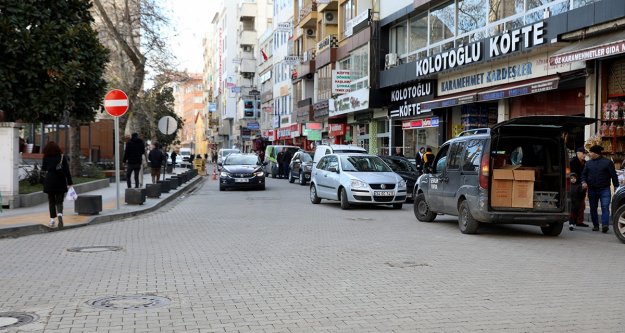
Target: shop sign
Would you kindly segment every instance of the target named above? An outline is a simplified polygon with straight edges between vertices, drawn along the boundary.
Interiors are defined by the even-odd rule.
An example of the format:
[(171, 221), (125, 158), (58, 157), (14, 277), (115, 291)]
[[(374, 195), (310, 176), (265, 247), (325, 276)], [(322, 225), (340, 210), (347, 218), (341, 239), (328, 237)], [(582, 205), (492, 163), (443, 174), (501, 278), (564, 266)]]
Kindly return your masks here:
[(425, 128), (438, 127), (439, 125), (439, 118), (437, 117), (427, 117), (429, 118), (424, 118), (420, 119), (403, 121), (402, 124), (402, 129), (408, 129)]
[(289, 86), (287, 85), (284, 85), (279, 88), (280, 96), (285, 96), (289, 95)]
[(251, 130), (256, 130), (260, 129), (260, 124), (257, 122), (248, 122), (247, 124), (247, 128)]
[(209, 102), (208, 105), (208, 111), (211, 112), (216, 112), (217, 108), (217, 107), (216, 103), (212, 102)]
[(487, 39), (431, 56), (417, 61), (416, 66), (416, 77), (430, 75), (438, 72), (452, 69), (480, 61), (484, 59), (483, 45), (487, 43), (488, 57), (490, 59), (507, 55), (511, 53), (543, 44), (545, 42), (544, 35), (544, 22), (542, 21), (521, 28), (512, 30), (500, 35), (491, 37)]
[(346, 125), (344, 124), (328, 124), (328, 136), (334, 137), (341, 136), (345, 135), (345, 131)]
[(347, 113), (354, 112), (360, 110), (367, 109), (369, 106), (369, 88), (363, 88), (340, 96), (334, 100), (334, 110), (330, 112), (330, 117), (334, 116)]
[(354, 18), (350, 20), (346, 23), (345, 37), (349, 37), (354, 33), (353, 29), (361, 23), (366, 22), (364, 21), (369, 21), (371, 16), (371, 9), (368, 9), (359, 14)]
[(308, 130), (307, 135), (308, 140), (313, 141), (318, 141), (322, 139), (322, 132), (319, 130)]
[(549, 58), (550, 65), (556, 65), (588, 60), (610, 56), (618, 54), (625, 52), (625, 41), (620, 41), (612, 43), (576, 51), (554, 56)]
[(323, 123), (314, 122), (310, 122), (305, 124), (305, 128), (309, 130), (322, 130), (323, 125), (321, 124)]
[(402, 88), (393, 90), (391, 93), (391, 102), (404, 102), (408, 100), (426, 96), (432, 96), (432, 82), (424, 82)]
[(313, 112), (313, 116), (315, 120), (321, 119), (326, 117), (329, 115), (329, 111), (328, 108), (323, 109), (317, 110)]
[(289, 127), (285, 127), (281, 128), (278, 129), (278, 139), (282, 140), (283, 139), (290, 139), (291, 137), (291, 132), (290, 125)]
[(557, 89), (558, 87), (558, 79), (552, 80), (525, 85), (508, 89), (489, 92), (482, 93), (478, 94), (478, 101), (496, 100), (513, 97), (530, 94), (552, 90)]
[(392, 90), (390, 94), (390, 101), (389, 106), (390, 110), (389, 114), (391, 118), (400, 117), (414, 117), (421, 114), (420, 103), (428, 97), (432, 98), (433, 92), (432, 85), (435, 83), (432, 81), (427, 81)]
[(263, 130), (262, 132), (262, 136), (268, 138), (268, 140), (272, 141), (275, 140), (274, 135), (274, 130)]
[(284, 59), (285, 64), (293, 66), (293, 65), (297, 65), (300, 64), (300, 56), (285, 56)]
[(282, 22), (277, 24), (276, 31), (283, 32), (291, 32), (293, 28), (293, 26), (292, 22)]
[(461, 72), (452, 76), (445, 76), (445, 79), (438, 81), (438, 88), (437, 95), (442, 96), (470, 90), (479, 89), (548, 76), (556, 74), (585, 68), (584, 62), (578, 62), (556, 65), (549, 64), (549, 57), (548, 53), (542, 53), (534, 56), (527, 56), (523, 58), (509, 59), (490, 63), (486, 66), (479, 67)]
[(332, 70), (332, 94), (342, 94), (351, 92), (351, 71), (345, 70)]
[(298, 124), (292, 124), (290, 127), (290, 134), (291, 138), (293, 138), (301, 136), (300, 125)]
[(328, 100), (324, 100), (313, 104), (313, 110), (317, 111), (318, 110), (327, 109), (329, 106), (329, 102)]
[(424, 109), (429, 111), (433, 109), (438, 108), (450, 107), (458, 105), (473, 103), (477, 100), (475, 94), (455, 98), (451, 98), (429, 102), (423, 102), (420, 106), (421, 112), (425, 112)]
[(338, 47), (338, 40), (336, 36), (337, 35), (329, 35), (323, 39), (319, 42), (317, 44), (317, 51), (318, 53), (329, 47), (336, 48)]

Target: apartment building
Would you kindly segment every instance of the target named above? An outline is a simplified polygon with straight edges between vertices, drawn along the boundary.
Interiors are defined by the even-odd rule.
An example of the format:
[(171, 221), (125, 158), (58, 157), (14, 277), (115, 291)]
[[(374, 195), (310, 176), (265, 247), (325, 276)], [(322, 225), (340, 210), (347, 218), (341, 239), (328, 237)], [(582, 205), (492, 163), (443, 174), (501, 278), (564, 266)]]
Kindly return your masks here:
[(414, 156), (414, 148), (422, 146), (436, 148), (443, 142), (464, 130), (489, 126), (502, 121), (526, 115), (581, 115), (604, 120), (597, 125), (587, 127), (585, 137), (579, 134), (569, 146), (582, 146), (585, 140), (596, 133), (616, 162), (622, 160), (624, 141), (616, 133), (625, 134), (620, 125), (622, 117), (621, 107), (625, 93), (622, 88), (623, 48), (623, 30), (625, 2), (616, 0), (560, 0), (544, 1), (522, 0), (457, 0), (451, 1), (400, 0), (383, 3), (380, 9), (380, 57), (376, 59), (383, 68), (379, 77), (380, 92), (387, 100), (392, 132), (392, 143), (406, 147), (408, 156)]
[[(202, 138), (204, 133), (197, 133), (196, 125), (198, 118), (206, 117), (207, 109), (204, 98), (204, 87), (202, 74), (196, 73), (191, 73), (188, 80), (175, 84), (174, 91), (174, 109), (176, 113), (184, 122), (184, 127), (178, 132), (178, 137), (181, 142), (181, 146), (191, 148), (192, 153), (201, 153), (198, 151), (206, 152), (206, 140), (197, 141), (197, 137)], [(199, 131), (204, 132), (200, 129)]]

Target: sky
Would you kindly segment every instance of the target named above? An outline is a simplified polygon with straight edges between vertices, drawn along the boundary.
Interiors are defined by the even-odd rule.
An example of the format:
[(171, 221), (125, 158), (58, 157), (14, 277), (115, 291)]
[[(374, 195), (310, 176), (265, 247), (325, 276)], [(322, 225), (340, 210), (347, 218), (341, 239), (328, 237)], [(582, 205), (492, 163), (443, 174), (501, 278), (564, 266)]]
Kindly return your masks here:
[(202, 73), (203, 67), (203, 53), (202, 40), (206, 33), (217, 8), (220, 6), (220, 0), (162, 0), (163, 7), (170, 13), (172, 32), (170, 39), (171, 50), (177, 58), (178, 66), (177, 70), (186, 70), (191, 73)]

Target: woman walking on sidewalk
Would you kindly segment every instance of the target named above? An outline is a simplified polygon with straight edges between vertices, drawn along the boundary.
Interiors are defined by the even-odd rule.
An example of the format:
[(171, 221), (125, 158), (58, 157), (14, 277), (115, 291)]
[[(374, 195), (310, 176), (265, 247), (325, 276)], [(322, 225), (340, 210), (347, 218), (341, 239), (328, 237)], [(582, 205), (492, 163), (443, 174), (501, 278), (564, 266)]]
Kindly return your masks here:
[(51, 141), (46, 144), (43, 150), (44, 157), (42, 163), (42, 171), (46, 171), (43, 192), (48, 194), (50, 218), (49, 226), (54, 228), (55, 222), (55, 218), (58, 218), (58, 227), (63, 228), (63, 203), (66, 193), (73, 183), (68, 164), (67, 159), (63, 154), (59, 146), (55, 142)]

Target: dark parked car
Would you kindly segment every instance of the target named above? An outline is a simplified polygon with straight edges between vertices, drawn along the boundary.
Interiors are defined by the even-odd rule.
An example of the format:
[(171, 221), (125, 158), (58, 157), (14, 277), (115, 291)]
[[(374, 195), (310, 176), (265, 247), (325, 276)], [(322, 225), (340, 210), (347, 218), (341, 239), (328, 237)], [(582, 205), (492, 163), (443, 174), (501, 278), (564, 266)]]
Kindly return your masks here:
[(264, 164), (260, 161), (258, 156), (254, 154), (248, 154), (232, 153), (226, 157), (222, 163), (218, 163), (221, 168), (219, 183), (219, 190), (222, 191), (229, 188), (256, 189), (265, 190), (265, 175), (262, 169)]
[(621, 242), (625, 243), (625, 186), (620, 186), (615, 192), (611, 204), (611, 209), (613, 229), (617, 237)]
[(407, 200), (412, 201), (412, 190), (418, 177), (419, 177), (419, 173), (415, 165), (408, 159), (404, 157), (398, 156), (386, 156), (378, 155), (393, 171), (401, 176), (406, 182), (408, 189), (412, 189), (407, 194)]
[(290, 167), (289, 182), (294, 183), (296, 179), (300, 179), (299, 180), (300, 185), (306, 185), (310, 180), (312, 168), (313, 160), (312, 156), (308, 152), (304, 151), (299, 151), (294, 154), (289, 166)]
[(513, 223), (539, 226), (545, 235), (556, 236), (561, 233), (564, 222), (568, 220), (570, 212), (569, 199), (567, 189), (568, 150), (574, 143), (575, 135), (583, 132), (583, 127), (596, 121), (590, 118), (567, 116), (529, 116), (515, 118), (499, 123), (490, 128), (463, 132), (460, 136), (448, 141), (441, 146), (430, 170), (419, 178), (414, 190), (414, 214), (419, 221), (432, 222), (439, 213), (457, 216), (460, 232), (467, 234), (476, 233), (480, 223)]

